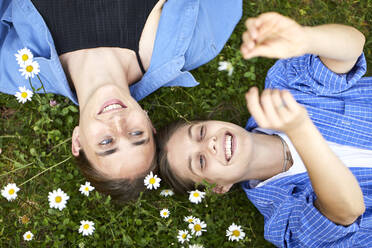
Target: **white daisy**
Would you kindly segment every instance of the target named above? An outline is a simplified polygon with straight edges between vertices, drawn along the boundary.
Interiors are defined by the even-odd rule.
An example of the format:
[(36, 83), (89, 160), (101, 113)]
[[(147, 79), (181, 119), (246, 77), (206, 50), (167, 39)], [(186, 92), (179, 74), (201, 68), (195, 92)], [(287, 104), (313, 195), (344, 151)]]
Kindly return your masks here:
[(189, 248), (204, 248), (204, 246), (199, 244), (192, 244), (194, 245), (190, 245)]
[(26, 63), (24, 62), (32, 61), (33, 57), (33, 55), (31, 51), (27, 48), (23, 48), (23, 49), (18, 50), (16, 54), (15, 55), (17, 61), (19, 65), (23, 65)]
[(85, 182), (84, 186), (83, 183), (80, 187), (79, 190), (83, 195), (89, 196), (90, 191), (94, 190), (95, 188), (89, 184), (91, 183), (89, 182)]
[(25, 232), (27, 233), (24, 233), (23, 237), (25, 241), (31, 241), (32, 240), (34, 235), (29, 231)]
[(81, 223), (79, 230), (79, 233), (82, 233), (83, 236), (91, 235), (94, 231), (95, 229), (94, 224), (95, 223), (91, 221), (87, 221), (83, 220), (79, 222)]
[(226, 231), (226, 236), (228, 236), (228, 240), (231, 241), (238, 241), (244, 238), (245, 236), (245, 234), (241, 227), (242, 226), (235, 225), (233, 222), (232, 224)]
[(222, 61), (218, 63), (220, 64), (219, 65), (218, 70), (221, 71), (226, 71), (228, 72), (228, 76), (231, 76), (233, 72), (234, 68), (231, 62), (226, 61)]
[(170, 214), (169, 210), (167, 209), (162, 209), (160, 212), (160, 216), (163, 218), (168, 218)]
[(32, 78), (40, 72), (40, 70), (39, 65), (37, 61), (28, 61), (21, 65), (21, 69), (19, 69), (23, 77), (24, 75), (25, 79), (28, 79), (30, 77)]
[(153, 175), (153, 174), (151, 171), (150, 174), (146, 176), (145, 180), (144, 178), (144, 183), (147, 188), (148, 189), (152, 190), (153, 189), (158, 189), (156, 188), (160, 187), (160, 183), (161, 179), (156, 176), (158, 175)]
[(179, 242), (183, 244), (185, 241), (188, 242), (190, 240), (191, 236), (187, 230), (180, 230), (178, 231), (178, 235), (177, 237)]
[(165, 197), (174, 195), (174, 192), (170, 189), (165, 189), (161, 191), (160, 195)]
[(188, 226), (191, 231), (192, 234), (196, 236), (201, 236), (202, 234), (202, 232), (206, 232), (206, 230), (207, 224), (204, 222), (199, 220), (195, 220), (194, 222), (189, 224), (189, 226)]
[(189, 200), (193, 203), (197, 204), (201, 202), (205, 195), (205, 192), (202, 192), (198, 190), (194, 190), (196, 191), (191, 191), (189, 195)]
[(13, 183), (11, 183), (4, 187), (5, 188), (1, 191), (1, 195), (7, 199), (8, 201), (12, 201), (17, 198), (17, 193), (20, 189)]
[(49, 202), (50, 208), (55, 208), (61, 210), (66, 207), (67, 200), (69, 199), (69, 196), (65, 193), (59, 188), (57, 190), (53, 190), (53, 192), (49, 192), (48, 198)]
[(194, 223), (195, 221), (199, 221), (201, 220), (197, 218), (192, 216), (185, 216), (184, 219), (184, 221), (190, 223)]
[(23, 104), (27, 101), (31, 101), (31, 97), (33, 96), (33, 92), (27, 89), (25, 88), (27, 87), (19, 87), (19, 92), (16, 92), (15, 97), (17, 98), (18, 102), (23, 103)]

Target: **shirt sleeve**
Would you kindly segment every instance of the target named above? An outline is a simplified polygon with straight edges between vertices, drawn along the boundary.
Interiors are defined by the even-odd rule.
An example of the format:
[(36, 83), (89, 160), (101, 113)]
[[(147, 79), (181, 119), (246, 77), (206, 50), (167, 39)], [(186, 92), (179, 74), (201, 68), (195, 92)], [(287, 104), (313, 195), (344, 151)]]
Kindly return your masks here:
[(294, 90), (317, 95), (324, 95), (329, 96), (333, 94), (338, 94), (348, 89), (358, 82), (366, 72), (366, 62), (364, 54), (362, 53), (351, 70), (347, 73), (342, 74), (338, 74), (330, 70), (324, 65), (318, 56), (310, 54), (308, 54), (298, 57), (288, 59), (278, 60), (269, 71), (266, 78), (265, 88), (274, 88)]
[(312, 188), (311, 183), (306, 172), (292, 176), (280, 178), (261, 187), (250, 188), (249, 183), (245, 182), (241, 184), (249, 199), (254, 204), (264, 217), (265, 221), (264, 233), (267, 240), (279, 247), (359, 247), (358, 244), (363, 243), (367, 243), (372, 244), (372, 238), (369, 233), (372, 223), (372, 205), (371, 168), (356, 168), (353, 172), (357, 179), (363, 191), (365, 205), (366, 209), (365, 213), (349, 226), (344, 226), (336, 224), (324, 216), (313, 204), (316, 199), (316, 195)]
[(314, 205), (314, 201), (316, 200), (316, 196), (312, 189), (309, 186), (306, 190), (298, 195), (294, 195), (289, 198), (287, 202), (284, 203), (285, 207), (293, 205), (288, 222), (288, 230), (285, 234), (285, 240), (289, 243), (293, 242), (303, 244), (303, 247), (321, 247), (326, 246), (330, 247), (345, 244), (351, 240), (353, 235), (359, 230), (360, 218), (359, 218), (352, 224), (348, 226), (344, 226), (336, 224), (324, 216)]

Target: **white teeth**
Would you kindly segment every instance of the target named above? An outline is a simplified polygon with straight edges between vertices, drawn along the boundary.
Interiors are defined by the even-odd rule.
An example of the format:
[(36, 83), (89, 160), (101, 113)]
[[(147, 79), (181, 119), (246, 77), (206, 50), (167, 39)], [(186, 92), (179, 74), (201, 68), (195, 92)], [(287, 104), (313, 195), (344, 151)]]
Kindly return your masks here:
[(118, 109), (123, 107), (122, 106), (118, 104), (112, 104), (108, 106), (103, 109), (102, 113), (103, 113), (110, 110), (114, 109)]
[(230, 160), (232, 155), (231, 146), (232, 148), (232, 136), (230, 135), (226, 135), (225, 144), (225, 153), (227, 160)]

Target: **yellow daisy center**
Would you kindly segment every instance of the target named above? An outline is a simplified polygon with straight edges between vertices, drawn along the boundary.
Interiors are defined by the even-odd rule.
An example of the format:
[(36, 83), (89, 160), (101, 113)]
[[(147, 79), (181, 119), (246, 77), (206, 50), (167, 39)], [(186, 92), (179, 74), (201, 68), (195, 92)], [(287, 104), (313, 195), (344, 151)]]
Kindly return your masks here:
[(28, 95), (27, 92), (22, 92), (21, 95), (22, 98), (27, 98)]
[(23, 61), (27, 61), (29, 57), (28, 56), (27, 54), (23, 54), (22, 57), (22, 58)]
[(30, 65), (26, 67), (26, 71), (28, 72), (32, 72), (33, 70), (33, 66)]
[(32, 238), (31, 237), (31, 234), (27, 234), (26, 237), (28, 239)]
[(188, 222), (192, 223), (193, 221), (194, 220), (190, 218), (189, 220), (188, 218)]
[(149, 181), (150, 184), (154, 184), (156, 182), (155, 178), (151, 178)]
[(163, 215), (166, 216), (167, 216), (167, 212), (163, 212)]
[(57, 196), (56, 198), (55, 196), (55, 202), (60, 203), (62, 201), (62, 197), (61, 196)]
[(10, 196), (11, 195), (15, 193), (15, 190), (14, 189), (10, 189), (8, 192)]
[(82, 227), (86, 230), (89, 228), (89, 224), (86, 224)]
[(89, 188), (87, 187), (85, 187), (85, 191), (89, 191)]
[(240, 231), (238, 230), (234, 230), (232, 233), (233, 236), (238, 237), (240, 236)]
[(192, 195), (195, 197), (199, 197), (199, 193), (196, 192)]
[(182, 238), (185, 239), (186, 238), (186, 234), (184, 234), (186, 233), (182, 234)]
[(197, 232), (202, 230), (201, 226), (199, 224), (195, 224), (197, 225), (194, 225), (194, 230), (197, 231)]

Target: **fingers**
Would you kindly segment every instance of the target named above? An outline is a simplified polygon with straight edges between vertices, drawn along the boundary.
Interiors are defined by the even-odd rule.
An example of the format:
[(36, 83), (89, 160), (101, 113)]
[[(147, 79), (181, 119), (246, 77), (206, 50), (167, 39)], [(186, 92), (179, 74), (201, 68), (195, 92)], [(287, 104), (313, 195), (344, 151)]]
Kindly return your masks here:
[(285, 90), (280, 92), (282, 98), (285, 103), (286, 103), (288, 111), (292, 112), (296, 112), (300, 106), (289, 91)]
[(254, 87), (249, 90), (246, 94), (247, 107), (249, 111), (256, 121), (259, 126), (263, 128), (277, 129), (278, 130), (284, 129), (286, 124), (290, 119), (292, 115), (293, 111), (297, 111), (298, 104), (289, 91), (283, 90), (283, 91), (276, 89), (265, 89), (259, 98), (258, 88)]
[(247, 59), (258, 56), (273, 57), (272, 54), (271, 47), (266, 45), (270, 42), (264, 42), (272, 36), (277, 32), (276, 27), (281, 18), (286, 18), (275, 12), (269, 12), (260, 15), (255, 18), (248, 18), (245, 23), (247, 31), (243, 33), (242, 37), (243, 43), (241, 47), (241, 52), (244, 58)]
[(247, 92), (245, 96), (247, 104), (247, 107), (249, 111), (259, 126), (264, 127), (268, 126), (269, 124), (268, 120), (267, 120), (259, 100), (258, 90), (255, 86)]
[(290, 110), (289, 112), (288, 106), (284, 98), (283, 97), (283, 92), (285, 91), (281, 91), (277, 89), (274, 89), (272, 92), (271, 96), (272, 96), (273, 105), (275, 106), (276, 111), (278, 115), (281, 120), (285, 120), (290, 114)]
[(274, 104), (272, 96), (272, 90), (267, 89), (263, 91), (263, 92), (261, 95), (261, 104), (264, 111), (264, 113), (266, 117), (271, 124), (272, 127), (275, 127), (275, 124), (280, 123), (281, 121), (278, 115), (276, 106)]
[(247, 31), (245, 32), (244, 32), (242, 36), (243, 42), (242, 46), (241, 44), (241, 50), (240, 48), (243, 57), (246, 59), (247, 59), (247, 57), (250, 53), (253, 48), (254, 48), (255, 44), (254, 40), (251, 37), (250, 33)]

